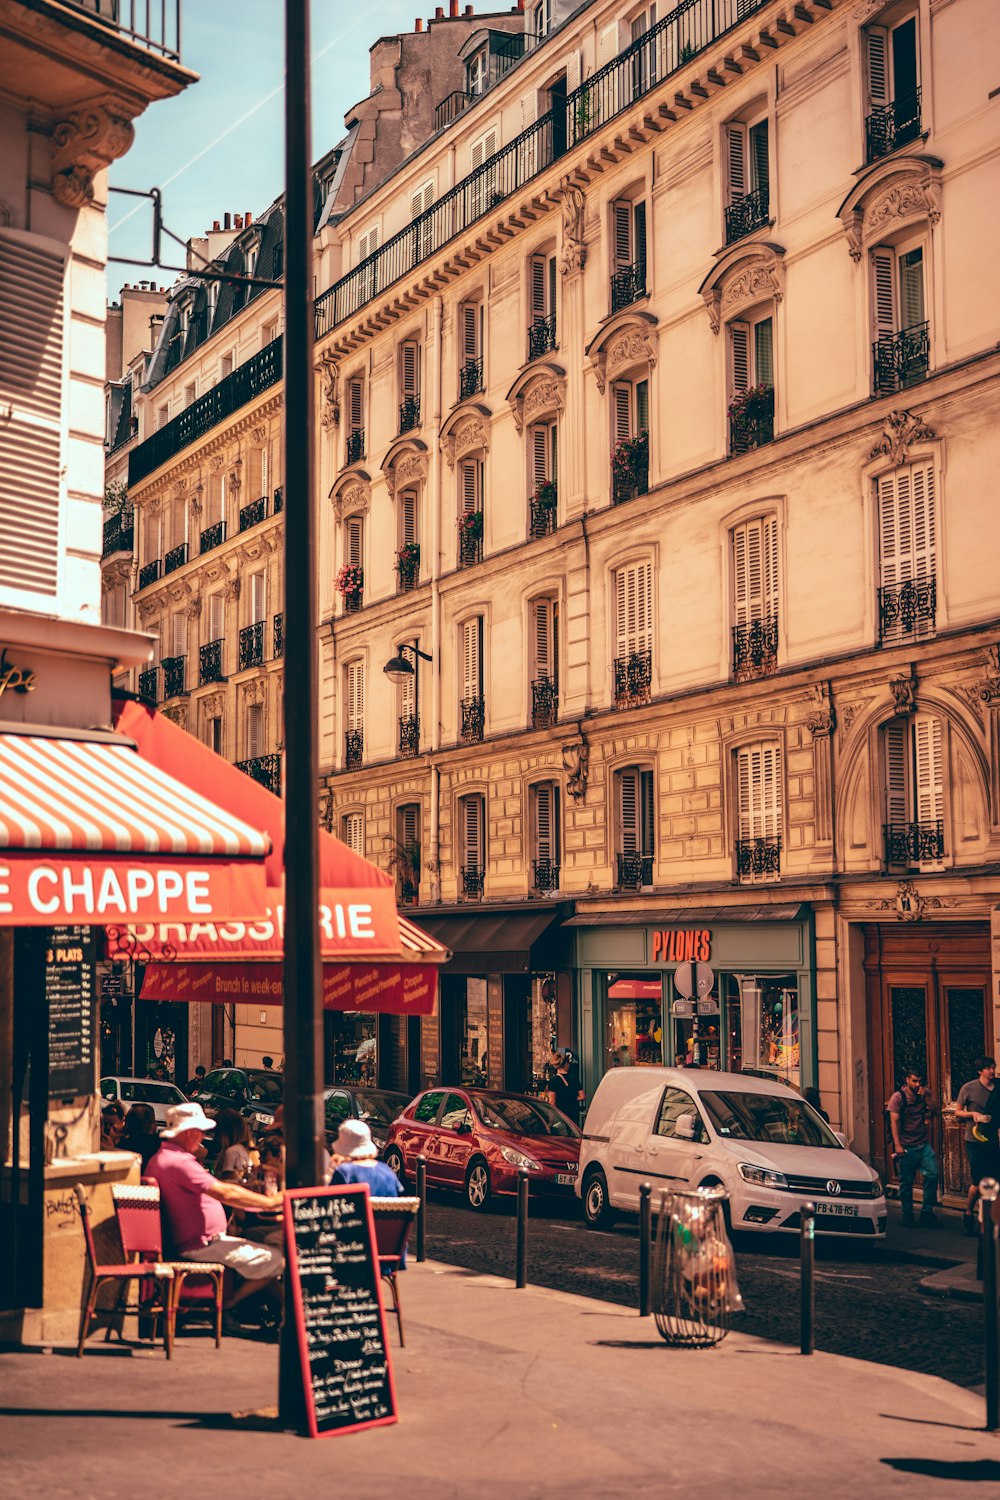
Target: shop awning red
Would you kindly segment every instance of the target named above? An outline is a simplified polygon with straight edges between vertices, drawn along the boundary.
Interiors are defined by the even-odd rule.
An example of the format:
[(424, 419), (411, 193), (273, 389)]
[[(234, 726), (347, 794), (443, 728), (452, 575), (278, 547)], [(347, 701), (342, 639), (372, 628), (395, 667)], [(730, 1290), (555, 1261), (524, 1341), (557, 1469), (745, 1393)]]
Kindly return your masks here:
[(148, 762), (125, 737), (97, 732), (79, 739), (60, 732), (0, 733), (0, 921), (12, 926), (105, 925), (168, 921), (222, 921), (261, 907), (265, 899), (264, 861), (271, 843), (259, 825), (219, 806), (182, 776), (175, 776)]

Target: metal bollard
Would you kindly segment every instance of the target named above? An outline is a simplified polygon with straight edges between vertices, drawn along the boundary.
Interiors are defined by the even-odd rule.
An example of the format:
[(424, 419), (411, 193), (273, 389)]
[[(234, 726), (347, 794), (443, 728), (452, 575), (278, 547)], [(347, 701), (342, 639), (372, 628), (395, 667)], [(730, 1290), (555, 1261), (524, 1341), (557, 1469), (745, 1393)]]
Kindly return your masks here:
[(416, 1188), (419, 1204), (416, 1227), (416, 1262), (423, 1262), (426, 1258), (425, 1241), (427, 1192), (426, 1185), (426, 1157), (421, 1153), (417, 1158), (416, 1169)]
[(980, 1184), (980, 1208), (983, 1238), (982, 1249), (985, 1355), (985, 1368), (986, 1430), (992, 1432), (1000, 1429), (1000, 1304), (997, 1299), (1000, 1292), (1000, 1225), (997, 1220), (997, 1202), (1000, 1186), (995, 1178), (984, 1178)]
[(800, 1223), (800, 1257), (801, 1327), (800, 1354), (811, 1355), (815, 1349), (815, 1335), (814, 1331), (815, 1317), (815, 1206), (811, 1201), (802, 1204)]
[(527, 1286), (527, 1239), (529, 1174), (527, 1168), (521, 1167), (518, 1171), (517, 1206), (517, 1242), (516, 1287), (521, 1290)]
[(639, 1281), (639, 1317), (648, 1317), (651, 1313), (651, 1288), (650, 1267), (651, 1245), (651, 1183), (642, 1183), (639, 1188), (640, 1204), (639, 1232), (640, 1236)]

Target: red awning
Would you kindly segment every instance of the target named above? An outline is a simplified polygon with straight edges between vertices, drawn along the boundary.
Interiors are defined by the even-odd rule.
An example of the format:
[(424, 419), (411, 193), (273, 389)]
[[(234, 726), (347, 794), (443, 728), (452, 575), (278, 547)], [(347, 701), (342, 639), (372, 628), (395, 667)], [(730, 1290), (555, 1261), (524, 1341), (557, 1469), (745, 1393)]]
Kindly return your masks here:
[(0, 919), (10, 925), (115, 924), (168, 921), (217, 921), (261, 909), (264, 903), (263, 861), (271, 842), (259, 825), (217, 805), (180, 779), (145, 761), (126, 738), (97, 732), (90, 738), (0, 732)]

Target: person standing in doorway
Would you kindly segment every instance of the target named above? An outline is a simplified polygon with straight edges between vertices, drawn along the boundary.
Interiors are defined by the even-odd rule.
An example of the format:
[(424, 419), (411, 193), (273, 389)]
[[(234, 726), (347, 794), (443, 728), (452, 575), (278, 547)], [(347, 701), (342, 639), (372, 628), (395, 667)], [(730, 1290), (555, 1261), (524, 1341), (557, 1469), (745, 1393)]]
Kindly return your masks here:
[(549, 1090), (546, 1097), (549, 1103), (557, 1108), (575, 1124), (579, 1125), (581, 1094), (578, 1075), (573, 1072), (572, 1054), (565, 1050), (557, 1052), (557, 1063), (556, 1070), (549, 1081)]
[(996, 1072), (995, 1058), (984, 1056), (975, 1061), (976, 1077), (961, 1086), (954, 1113), (956, 1118), (965, 1121), (965, 1146), (968, 1158), (971, 1179), (966, 1210), (963, 1217), (965, 1233), (971, 1237), (976, 1234), (975, 1206), (979, 1193), (979, 1184), (986, 1177), (1000, 1178), (1000, 1150), (993, 1110)]
[(939, 1111), (919, 1073), (912, 1069), (907, 1072), (902, 1087), (891, 1096), (888, 1104), (895, 1162), (898, 1166), (903, 1224), (911, 1226), (915, 1223), (913, 1195), (916, 1175), (920, 1173), (923, 1180), (923, 1199), (919, 1223), (925, 1227), (937, 1226), (935, 1211), (939, 1173), (936, 1155), (930, 1142), (929, 1119)]

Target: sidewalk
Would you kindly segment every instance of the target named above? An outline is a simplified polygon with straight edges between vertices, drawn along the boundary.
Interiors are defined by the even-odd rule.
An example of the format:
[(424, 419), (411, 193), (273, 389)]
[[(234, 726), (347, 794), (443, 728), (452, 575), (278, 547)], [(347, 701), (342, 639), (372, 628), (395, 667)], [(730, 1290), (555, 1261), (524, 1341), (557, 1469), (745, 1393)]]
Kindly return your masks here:
[(277, 1361), (275, 1346), (228, 1338), (219, 1352), (200, 1332), (180, 1338), (170, 1364), (160, 1352), (125, 1353), (95, 1337), (83, 1362), (65, 1354), (0, 1354), (0, 1437), (6, 1491), (28, 1500), (124, 1500), (138, 1492), (157, 1500), (215, 1492), (288, 1500), (334, 1482), (340, 1492), (403, 1494), (410, 1500), (499, 1500), (586, 1496), (586, 1500), (683, 1494), (686, 1500), (717, 1500), (724, 1487), (744, 1497), (798, 1496), (817, 1485), (830, 1500), (873, 1494), (937, 1500), (973, 1480), (1000, 1479), (1000, 1439), (982, 1433), (983, 1400), (941, 1380), (824, 1354), (804, 1359), (794, 1350), (735, 1333), (713, 1351), (674, 1351), (658, 1338), (653, 1321), (602, 1302), (539, 1289), (516, 1291), (510, 1282), (428, 1262), (405, 1273), (406, 1350), (390, 1334), (400, 1418), (396, 1426), (315, 1442), (279, 1432), (235, 1429), (227, 1413), (274, 1403)]

